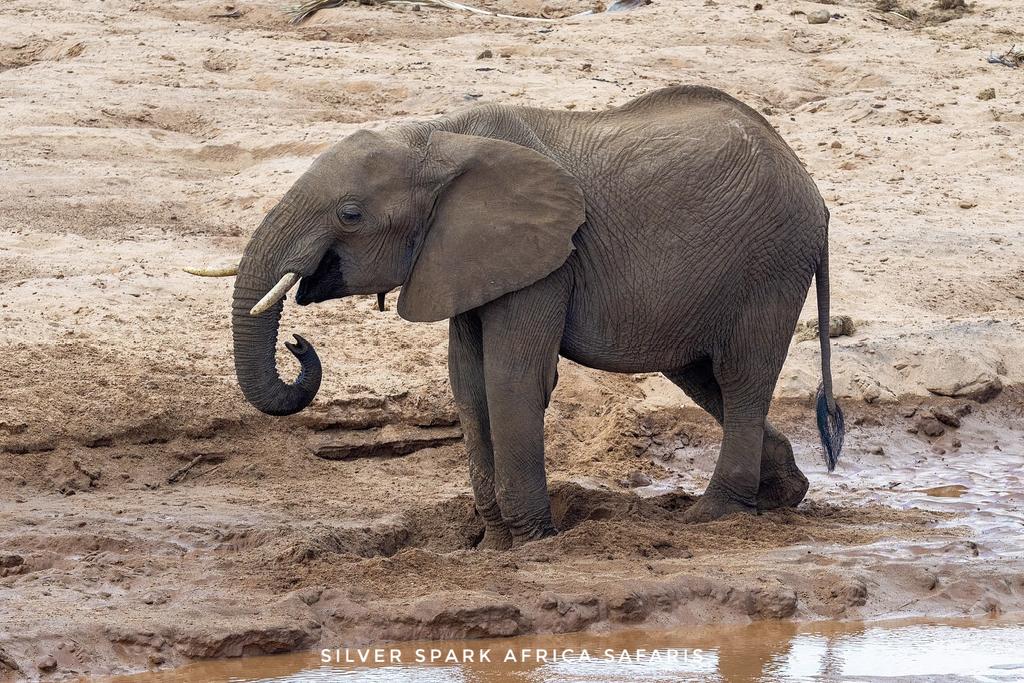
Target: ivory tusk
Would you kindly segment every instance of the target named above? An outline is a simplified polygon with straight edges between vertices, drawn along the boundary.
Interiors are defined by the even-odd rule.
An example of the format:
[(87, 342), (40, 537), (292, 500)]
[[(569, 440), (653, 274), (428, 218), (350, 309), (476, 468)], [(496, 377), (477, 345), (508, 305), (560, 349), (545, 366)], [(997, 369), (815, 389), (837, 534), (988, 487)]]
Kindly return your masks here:
[(261, 315), (268, 310), (284, 297), (288, 291), (298, 283), (300, 276), (295, 273), (286, 273), (279, 281), (250, 311), (250, 315), (255, 316)]
[(223, 277), (234, 276), (238, 274), (238, 265), (233, 266), (221, 267), (186, 267), (182, 269), (189, 274), (204, 277)]

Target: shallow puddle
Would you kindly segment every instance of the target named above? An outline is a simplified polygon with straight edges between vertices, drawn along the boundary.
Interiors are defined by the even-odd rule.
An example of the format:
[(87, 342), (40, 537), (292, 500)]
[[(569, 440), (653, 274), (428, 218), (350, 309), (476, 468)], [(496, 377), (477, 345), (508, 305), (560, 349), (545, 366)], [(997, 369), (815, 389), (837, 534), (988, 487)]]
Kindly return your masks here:
[(968, 487), (957, 484), (956, 485), (940, 486), (924, 489), (916, 489), (912, 491), (923, 493), (929, 496), (936, 497), (959, 498), (968, 492)]
[(332, 680), (447, 683), (485, 681), (510, 682), (719, 681), (814, 681), (890, 679), (1024, 681), (1024, 619), (925, 621), (918, 620), (870, 623), (830, 622), (803, 624), (773, 621), (740, 626), (682, 628), (669, 631), (634, 630), (605, 634), (569, 634), (490, 640), (408, 643), (196, 663), (176, 670), (104, 679), (110, 683), (289, 682)]

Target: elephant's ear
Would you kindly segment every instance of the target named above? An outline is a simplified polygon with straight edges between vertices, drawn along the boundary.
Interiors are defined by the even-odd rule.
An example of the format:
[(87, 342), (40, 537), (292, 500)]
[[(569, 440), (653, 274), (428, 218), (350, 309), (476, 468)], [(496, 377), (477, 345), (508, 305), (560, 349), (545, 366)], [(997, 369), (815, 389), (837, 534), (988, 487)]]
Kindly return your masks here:
[(529, 148), (502, 140), (436, 131), (428, 141), (425, 163), (443, 176), (435, 209), (412, 269), (399, 297), (398, 313), (408, 321), (437, 321), (455, 316), (542, 279), (563, 265), (573, 249), (572, 236), (585, 219), (584, 197), (575, 179), (550, 159)]

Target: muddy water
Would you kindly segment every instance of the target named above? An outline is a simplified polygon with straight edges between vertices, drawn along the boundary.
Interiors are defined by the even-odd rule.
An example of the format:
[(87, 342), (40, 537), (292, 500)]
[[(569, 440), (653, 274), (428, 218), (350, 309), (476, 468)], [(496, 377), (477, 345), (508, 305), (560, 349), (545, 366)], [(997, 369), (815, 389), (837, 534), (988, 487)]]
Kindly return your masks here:
[[(334, 680), (447, 683), (482, 681), (510, 682), (645, 681), (828, 681), (840, 679), (891, 679), (1024, 681), (1024, 618), (1003, 620), (909, 621), (871, 623), (823, 622), (799, 625), (791, 622), (761, 622), (744, 626), (687, 628), (670, 631), (635, 630), (602, 635), (578, 634), (487, 640), (409, 643), (197, 663), (176, 670), (105, 679), (109, 683), (191, 683), (225, 681), (301, 682)], [(360, 656), (384, 660), (378, 663), (360, 663)]]

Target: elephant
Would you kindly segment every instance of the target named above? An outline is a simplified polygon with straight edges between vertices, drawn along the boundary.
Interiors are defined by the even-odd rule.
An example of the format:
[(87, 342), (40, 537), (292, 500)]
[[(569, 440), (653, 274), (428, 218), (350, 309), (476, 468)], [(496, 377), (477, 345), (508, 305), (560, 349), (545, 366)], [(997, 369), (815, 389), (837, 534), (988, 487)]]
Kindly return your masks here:
[(676, 86), (655, 91), (605, 111), (581, 112), (487, 104), (435, 119), (355, 132), (324, 151), (268, 213), (247, 244), (238, 267), (232, 305), (234, 359), (239, 386), (248, 402), (269, 415), (290, 415), (311, 404), (321, 382), (321, 365), (314, 347), (300, 336), (285, 344), (302, 367), (291, 384), (278, 375), (275, 351), (284, 296), (298, 284), (295, 301), (300, 305), (400, 289), (396, 312), (412, 323), (448, 320), (450, 385), (461, 421), (475, 506), (486, 527), (480, 547), (503, 549), (557, 533), (551, 517), (544, 460), (544, 418), (562, 357), (590, 368), (618, 373), (662, 373), (722, 425), (720, 455), (705, 493), (684, 513), (685, 522), (705, 522), (735, 513), (750, 513), (799, 504), (809, 487), (787, 438), (767, 420), (768, 407), (813, 277), (816, 287), (822, 380), (816, 398), (817, 422), (829, 472), (839, 457), (844, 431), (843, 413), (833, 397), (829, 347), (828, 210), (813, 181), (789, 146), (758, 112), (721, 91), (701, 86)]

